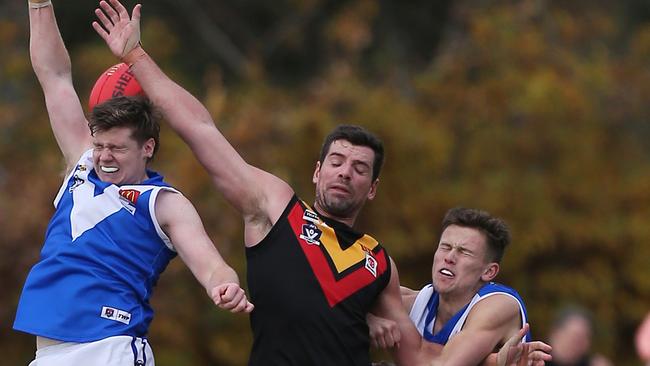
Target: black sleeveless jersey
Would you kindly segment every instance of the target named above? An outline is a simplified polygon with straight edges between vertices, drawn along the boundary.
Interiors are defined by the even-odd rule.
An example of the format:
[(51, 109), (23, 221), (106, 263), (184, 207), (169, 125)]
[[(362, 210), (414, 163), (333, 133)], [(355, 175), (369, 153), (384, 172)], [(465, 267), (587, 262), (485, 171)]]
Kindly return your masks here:
[(250, 316), (254, 339), (249, 365), (260, 366), (290, 365), (297, 366), (321, 365), (325, 366), (370, 365), (369, 352), (369, 333), (365, 316), (390, 280), (390, 262), (386, 251), (371, 237), (354, 231), (346, 225), (318, 215), (294, 195), (281, 216), (269, 233), (258, 245), (246, 249), (248, 282), (251, 301), (256, 306)]

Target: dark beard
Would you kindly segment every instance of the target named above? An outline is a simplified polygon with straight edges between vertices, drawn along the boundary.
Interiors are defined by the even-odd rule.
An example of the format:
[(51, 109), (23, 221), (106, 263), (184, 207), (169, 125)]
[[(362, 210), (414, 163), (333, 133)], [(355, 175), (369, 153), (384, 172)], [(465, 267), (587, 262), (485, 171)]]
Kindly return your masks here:
[(316, 191), (316, 200), (319, 204), (323, 210), (325, 210), (327, 214), (337, 217), (348, 217), (353, 209), (354, 203), (349, 200), (335, 200), (327, 199), (327, 197), (323, 197)]

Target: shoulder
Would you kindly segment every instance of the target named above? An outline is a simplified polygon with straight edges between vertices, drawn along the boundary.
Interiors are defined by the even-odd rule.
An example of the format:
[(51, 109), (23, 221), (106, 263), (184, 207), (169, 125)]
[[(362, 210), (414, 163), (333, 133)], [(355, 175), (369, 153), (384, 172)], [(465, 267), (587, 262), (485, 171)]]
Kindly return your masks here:
[(400, 291), (402, 299), (404, 306), (407, 310), (408, 311), (410, 311), (417, 297), (419, 292), (410, 288), (404, 286), (400, 286)]
[(181, 218), (188, 213), (192, 213), (196, 211), (192, 203), (183, 195), (178, 191), (164, 187), (161, 186), (155, 198), (155, 212), (160, 224), (163, 225), (179, 218)]
[(169, 214), (182, 213), (183, 210), (189, 208), (194, 209), (193, 204), (185, 196), (175, 189), (166, 187), (156, 187), (157, 193), (155, 199), (156, 212), (164, 211)]
[(82, 151), (80, 155), (66, 162), (66, 175), (74, 171), (74, 170), (81, 169), (84, 171), (88, 171), (93, 169), (93, 149), (87, 149)]
[(467, 322), (468, 326), (473, 323), (488, 326), (497, 326), (514, 321), (519, 322), (520, 316), (520, 309), (519, 302), (513, 297), (508, 294), (502, 293), (493, 293), (493, 294), (477, 302), (471, 309), (468, 315)]

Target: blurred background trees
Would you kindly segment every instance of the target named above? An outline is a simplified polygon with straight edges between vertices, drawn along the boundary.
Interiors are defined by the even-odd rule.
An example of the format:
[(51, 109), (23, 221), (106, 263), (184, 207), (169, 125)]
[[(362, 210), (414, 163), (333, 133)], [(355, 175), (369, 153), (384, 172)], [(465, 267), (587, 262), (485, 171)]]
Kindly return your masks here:
[[(482, 208), (507, 219), (513, 231), (513, 243), (506, 254), (498, 280), (517, 288), (526, 300), (535, 338), (545, 339), (555, 310), (569, 302), (589, 307), (596, 319), (595, 347), (620, 365), (636, 365), (631, 335), (650, 305), (650, 122), (650, 3), (644, 0), (551, 2), (542, 0), (494, 1), (287, 0), (283, 1), (144, 0), (143, 5), (143, 44), (165, 71), (204, 102), (228, 139), (249, 162), (285, 178), (308, 202), (314, 196), (311, 175), (323, 135), (339, 122), (363, 124), (385, 140), (387, 155), (377, 199), (369, 204), (358, 225), (378, 237), (396, 260), (403, 284), (418, 288), (430, 280), (430, 268), (441, 219), (447, 209), (459, 205)], [(63, 163), (48, 125), (42, 94), (29, 64), (27, 10), (23, 1), (5, 1), (0, 4), (0, 129), (0, 276), (4, 288), (0, 300), (0, 350), (7, 365), (26, 365), (33, 355), (33, 338), (10, 330), (19, 293), (30, 266), (37, 260), (46, 225), (53, 210), (51, 203), (63, 177)], [(153, 300), (157, 313), (150, 335), (158, 365), (244, 365), (251, 341), (247, 317), (217, 311), (179, 259), (163, 275)], [(164, 127), (161, 150), (154, 166), (195, 203), (214, 242), (246, 281), (241, 222), (235, 211), (220, 197), (186, 146)], [(96, 77), (116, 61), (92, 29), (94, 1), (54, 1), (62, 33), (71, 54), (76, 87), (84, 105)]]

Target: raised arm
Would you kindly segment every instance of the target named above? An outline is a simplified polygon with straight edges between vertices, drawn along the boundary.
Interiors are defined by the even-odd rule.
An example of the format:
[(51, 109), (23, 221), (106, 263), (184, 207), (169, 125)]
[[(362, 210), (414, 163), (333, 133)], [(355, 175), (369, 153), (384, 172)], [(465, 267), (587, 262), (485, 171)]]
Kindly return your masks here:
[(219, 307), (235, 312), (251, 312), (254, 306), (248, 301), (244, 291), (240, 288), (237, 274), (222, 258), (205, 231), (200, 218), (194, 207), (189, 200), (180, 194), (166, 191), (161, 191), (156, 200), (156, 216), (162, 229), (168, 236), (183, 261), (190, 269), (195, 277), (204, 287), (207, 293)]
[(110, 4), (105, 1), (100, 2), (100, 8), (95, 11), (101, 25), (95, 21), (92, 26), (106, 42), (112, 52), (124, 62), (132, 65), (132, 70), (146, 94), (163, 113), (170, 125), (190, 147), (198, 159), (208, 172), (217, 188), (233, 206), (241, 212), (246, 222), (246, 244), (253, 244), (261, 239), (280, 215), (293, 194), (291, 188), (281, 179), (247, 164), (216, 127), (208, 111), (196, 98), (165, 75), (139, 44), (139, 25), (141, 6), (136, 4), (131, 16), (118, 0), (109, 0)]
[(90, 148), (91, 144), (90, 132), (78, 97), (73, 87), (71, 72), (71, 63), (56, 22), (53, 6), (49, 1), (35, 0), (30, 0), (29, 4), (30, 34), (30, 57), (34, 71), (43, 90), (52, 129), (60, 149), (63, 154), (68, 169), (72, 167), (85, 149)]

